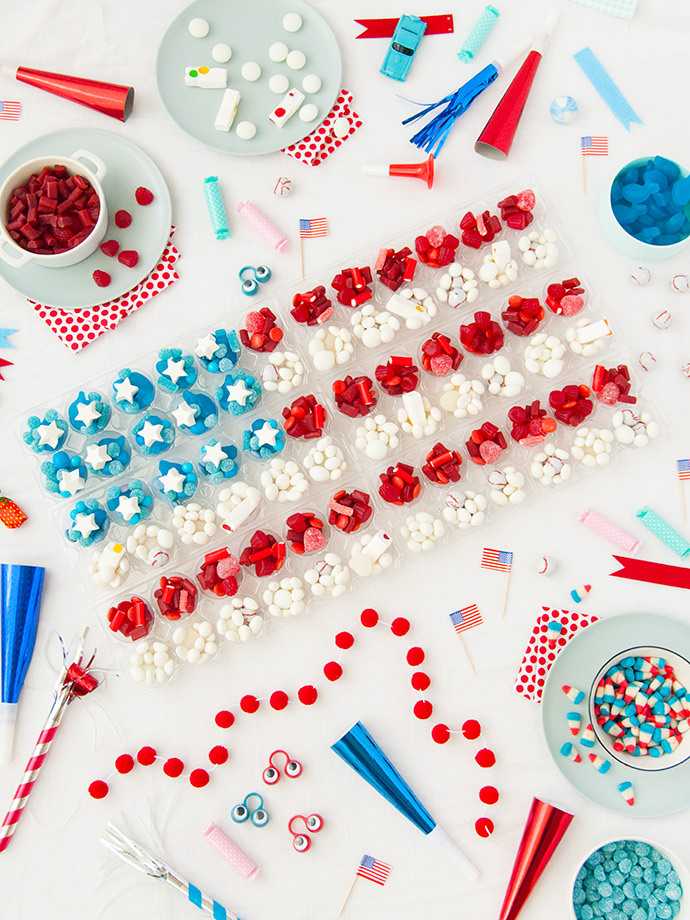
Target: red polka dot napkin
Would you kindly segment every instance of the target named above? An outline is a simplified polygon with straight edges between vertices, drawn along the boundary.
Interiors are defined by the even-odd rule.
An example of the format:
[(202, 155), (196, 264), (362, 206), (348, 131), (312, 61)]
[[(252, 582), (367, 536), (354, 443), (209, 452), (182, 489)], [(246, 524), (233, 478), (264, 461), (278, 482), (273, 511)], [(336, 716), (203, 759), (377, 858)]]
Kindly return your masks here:
[(332, 109), (322, 123), (312, 132), (296, 144), (286, 147), (281, 151), (310, 166), (316, 166), (320, 164), (363, 124), (361, 119), (351, 107), (353, 100), (352, 94), (343, 89), (338, 96)]
[(180, 257), (179, 251), (173, 246), (172, 241), (176, 229), (173, 225), (165, 248), (158, 263), (149, 274), (137, 286), (127, 293), (115, 299), (96, 306), (71, 310), (42, 305), (32, 301), (28, 301), (36, 312), (69, 350), (77, 352), (106, 332), (114, 329), (128, 315), (138, 309), (150, 299), (173, 284), (179, 277), (174, 267)]
[[(516, 692), (535, 702), (541, 702), (543, 690), (549, 670), (561, 651), (577, 632), (596, 621), (597, 617), (582, 614), (576, 611), (561, 610), (543, 606), (543, 613), (538, 616), (517, 675), (514, 688)], [(553, 621), (561, 623), (564, 629), (557, 641), (555, 649), (549, 649), (547, 624)]]

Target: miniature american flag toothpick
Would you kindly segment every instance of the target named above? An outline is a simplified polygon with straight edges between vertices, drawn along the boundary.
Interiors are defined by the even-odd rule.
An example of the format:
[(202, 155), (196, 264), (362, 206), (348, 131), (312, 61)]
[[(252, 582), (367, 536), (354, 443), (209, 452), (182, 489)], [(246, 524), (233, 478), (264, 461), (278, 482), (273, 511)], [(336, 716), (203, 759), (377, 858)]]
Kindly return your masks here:
[(327, 222), (327, 218), (323, 217), (317, 218), (303, 218), (299, 220), (299, 258), (300, 278), (304, 278), (303, 240), (307, 239), (327, 236), (328, 232)]
[(585, 156), (608, 156), (608, 137), (604, 136), (586, 136), (580, 138), (582, 166), (583, 194), (586, 194)]
[(484, 548), (482, 552), (481, 567), (492, 570), (506, 573), (506, 578), (505, 587), (501, 617), (505, 616), (513, 557), (513, 551), (500, 550), (489, 548)]
[(469, 606), (453, 612), (449, 616), (452, 625), (458, 635), (462, 648), (474, 674), (477, 674), (472, 660), (462, 639), (461, 633), (483, 623), (481, 614), (476, 604), (473, 604)]
[(676, 462), (681, 498), (681, 505), (683, 521), (685, 524), (686, 520), (686, 510), (684, 490), (683, 482), (690, 479), (690, 459), (686, 458), (684, 459), (678, 459)]
[(369, 880), (381, 886), (385, 885), (391, 870), (391, 866), (383, 862), (368, 854), (364, 854), (361, 859), (352, 882), (338, 913), (336, 920), (341, 916), (357, 881), (359, 877)]

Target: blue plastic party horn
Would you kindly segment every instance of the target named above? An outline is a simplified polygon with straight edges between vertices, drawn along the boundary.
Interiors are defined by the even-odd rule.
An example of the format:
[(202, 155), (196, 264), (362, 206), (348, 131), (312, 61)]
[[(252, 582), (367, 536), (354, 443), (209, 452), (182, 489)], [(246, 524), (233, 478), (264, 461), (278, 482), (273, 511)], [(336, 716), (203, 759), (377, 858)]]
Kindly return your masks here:
[(477, 880), (479, 872), (438, 825), (360, 721), (332, 745), (332, 750), (338, 755), (441, 850), (455, 862), (470, 880)]
[(18, 700), (33, 652), (36, 635), (40, 602), (45, 571), (43, 567), (2, 564), (0, 568), (0, 667), (1, 689), (0, 716), (0, 764), (9, 762), (11, 758)]

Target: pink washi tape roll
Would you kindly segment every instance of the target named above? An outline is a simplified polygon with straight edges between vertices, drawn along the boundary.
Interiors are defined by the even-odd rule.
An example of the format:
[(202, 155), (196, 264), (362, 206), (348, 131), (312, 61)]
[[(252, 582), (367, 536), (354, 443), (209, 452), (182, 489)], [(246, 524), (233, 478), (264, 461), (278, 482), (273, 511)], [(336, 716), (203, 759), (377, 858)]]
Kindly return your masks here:
[(237, 873), (251, 881), (255, 879), (259, 872), (259, 868), (244, 851), (239, 848), (219, 827), (212, 823), (206, 828), (203, 834), (212, 847), (224, 858)]
[(636, 553), (642, 543), (634, 537), (595, 511), (586, 508), (579, 516), (579, 520), (590, 529), (614, 545), (632, 554)]
[(288, 245), (288, 241), (277, 227), (250, 202), (244, 201), (237, 204), (237, 212), (253, 226), (262, 237), (266, 240), (279, 252), (284, 251)]

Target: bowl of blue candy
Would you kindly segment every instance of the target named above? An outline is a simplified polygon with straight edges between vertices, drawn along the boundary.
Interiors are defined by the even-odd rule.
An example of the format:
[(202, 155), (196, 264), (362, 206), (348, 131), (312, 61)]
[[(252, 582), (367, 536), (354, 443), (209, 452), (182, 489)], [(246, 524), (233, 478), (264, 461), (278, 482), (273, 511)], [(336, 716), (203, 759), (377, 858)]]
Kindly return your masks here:
[(690, 875), (681, 860), (666, 847), (648, 840), (624, 838), (609, 841), (591, 851), (581, 865), (573, 883), (571, 905), (575, 920), (593, 920), (598, 917), (626, 920), (686, 920), (690, 915), (687, 893), (690, 889)]
[(611, 243), (620, 251), (635, 258), (660, 259), (675, 255), (687, 244), (690, 237), (690, 176), (687, 169), (671, 159), (659, 155), (635, 159), (619, 169), (601, 201), (600, 215), (603, 227)]

